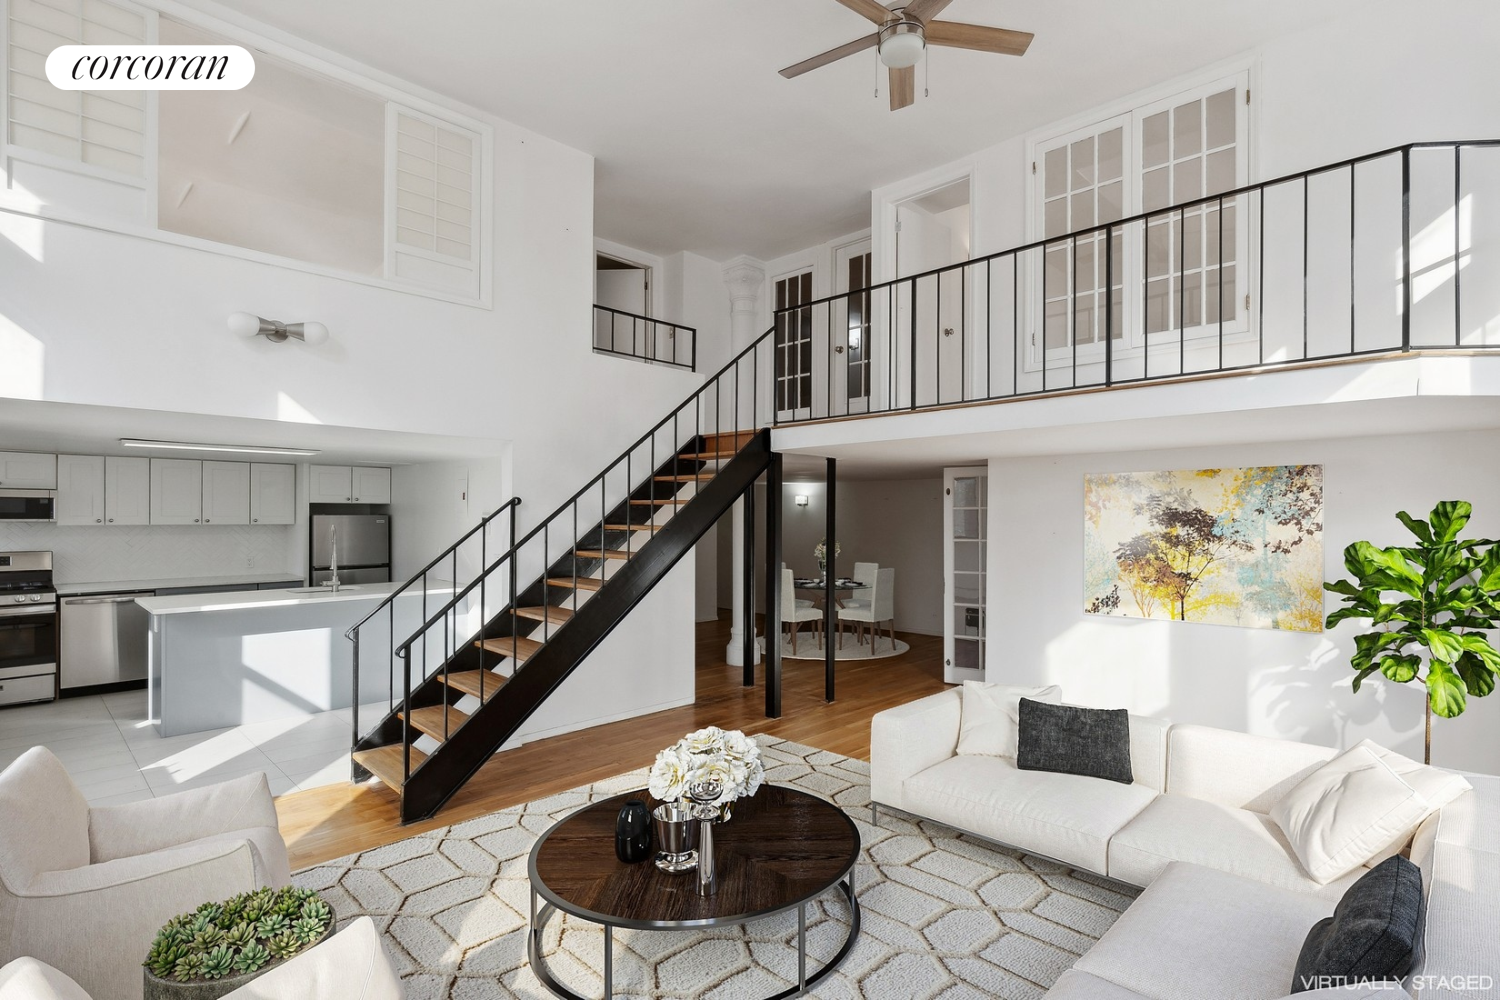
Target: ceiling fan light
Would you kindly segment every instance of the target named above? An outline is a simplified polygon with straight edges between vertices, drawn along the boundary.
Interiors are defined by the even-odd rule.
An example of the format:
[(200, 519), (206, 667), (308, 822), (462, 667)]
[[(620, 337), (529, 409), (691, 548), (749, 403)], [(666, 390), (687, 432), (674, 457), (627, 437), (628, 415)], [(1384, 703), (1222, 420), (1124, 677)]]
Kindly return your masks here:
[(882, 28), (880, 32), (879, 57), (882, 64), (892, 69), (902, 69), (914, 66), (921, 58), (925, 49), (925, 36), (922, 24), (909, 21), (899, 21)]

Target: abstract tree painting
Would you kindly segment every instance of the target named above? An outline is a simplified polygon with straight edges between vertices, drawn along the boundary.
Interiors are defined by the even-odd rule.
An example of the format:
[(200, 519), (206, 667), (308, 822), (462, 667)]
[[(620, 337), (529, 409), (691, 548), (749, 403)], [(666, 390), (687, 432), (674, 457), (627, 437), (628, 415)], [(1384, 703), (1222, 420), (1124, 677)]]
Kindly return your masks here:
[(1086, 475), (1085, 480), (1085, 613), (1310, 632), (1322, 631), (1324, 570), (1321, 543), (1323, 508), (1322, 466), (1304, 465), (1250, 468)]

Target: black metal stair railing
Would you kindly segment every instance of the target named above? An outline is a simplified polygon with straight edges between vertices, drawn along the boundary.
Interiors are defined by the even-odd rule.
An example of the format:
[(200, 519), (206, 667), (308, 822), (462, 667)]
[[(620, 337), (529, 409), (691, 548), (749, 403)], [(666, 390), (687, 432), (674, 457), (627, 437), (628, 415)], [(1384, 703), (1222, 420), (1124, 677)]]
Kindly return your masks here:
[[(368, 669), (372, 663), (368, 654), (362, 663), (361, 653), (369, 650), (369, 631), (379, 631), (384, 617), (383, 634), (386, 640), (384, 699), (388, 713), (394, 710), (394, 671), (398, 605), (409, 605), (420, 614), (419, 621), (427, 621), (429, 600), (433, 595), (459, 590), (469, 594), (477, 586), (483, 604), (487, 578), (508, 559), (516, 534), (516, 511), (523, 501), (513, 496), (424, 566), (345, 632), (345, 636), (352, 644), (352, 665), (351, 678), (353, 746), (357, 747), (364, 732), (360, 725), (362, 667)], [(478, 569), (471, 584), (464, 588), (460, 581), (460, 554), (466, 547), (477, 548)], [(489, 560), (491, 525), (498, 521), (508, 525), (501, 554), (492, 564)], [(435, 588), (431, 574), (446, 563), (448, 576)], [(368, 777), (355, 765), (357, 778)]]
[(696, 371), (696, 328), (657, 319), (602, 305), (594, 304), (593, 350), (597, 353), (614, 355)]
[(1489, 199), (1500, 193), (1500, 139), (1406, 144), (1099, 224), (941, 268), (776, 311), (776, 424), (906, 411), (1407, 353), (1500, 350), (1500, 244), (1481, 229)]

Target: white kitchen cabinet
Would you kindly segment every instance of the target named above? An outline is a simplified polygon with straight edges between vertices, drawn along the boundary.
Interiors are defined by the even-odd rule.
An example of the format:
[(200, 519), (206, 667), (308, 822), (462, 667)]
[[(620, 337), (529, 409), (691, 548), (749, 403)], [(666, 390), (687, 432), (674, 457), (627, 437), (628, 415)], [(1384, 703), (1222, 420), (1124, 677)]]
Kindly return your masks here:
[(150, 524), (155, 525), (201, 524), (203, 495), (202, 486), (202, 462), (196, 460), (150, 459)]
[(250, 523), (251, 469), (249, 463), (212, 461), (202, 463), (202, 524), (217, 524), (242, 525)]
[(391, 499), (391, 470), (387, 468), (365, 467), (353, 467), (352, 472), (353, 501), (361, 503), (388, 504)]
[(295, 523), (295, 477), (296, 467), (292, 465), (255, 463), (250, 466), (250, 516), (252, 524), (273, 524), (286, 525)]
[(348, 466), (334, 466), (312, 465), (310, 469), (309, 496), (309, 503), (348, 503), (353, 501), (352, 480), (352, 469)]
[(151, 485), (150, 460), (142, 457), (111, 457), (105, 457), (104, 493), (105, 524), (121, 526), (148, 525), (151, 520)]
[(53, 454), (44, 454), (0, 452), (0, 489), (28, 489), (57, 490), (57, 456)]
[(105, 462), (102, 456), (59, 455), (57, 459), (57, 494), (55, 508), (56, 523), (60, 525), (90, 525), (103, 524), (105, 507)]

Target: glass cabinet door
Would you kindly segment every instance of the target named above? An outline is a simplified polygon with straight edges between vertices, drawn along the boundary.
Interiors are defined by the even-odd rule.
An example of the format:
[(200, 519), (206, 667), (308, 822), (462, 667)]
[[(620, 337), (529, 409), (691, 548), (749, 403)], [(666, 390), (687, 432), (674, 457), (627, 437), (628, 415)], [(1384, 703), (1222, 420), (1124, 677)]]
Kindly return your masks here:
[(985, 612), (987, 543), (986, 537), (987, 470), (983, 468), (945, 469), (945, 517), (945, 617), (944, 680), (949, 683), (984, 679)]

